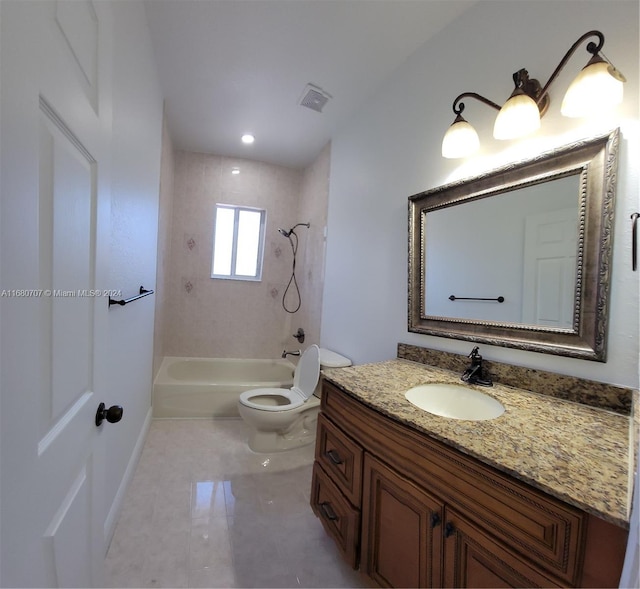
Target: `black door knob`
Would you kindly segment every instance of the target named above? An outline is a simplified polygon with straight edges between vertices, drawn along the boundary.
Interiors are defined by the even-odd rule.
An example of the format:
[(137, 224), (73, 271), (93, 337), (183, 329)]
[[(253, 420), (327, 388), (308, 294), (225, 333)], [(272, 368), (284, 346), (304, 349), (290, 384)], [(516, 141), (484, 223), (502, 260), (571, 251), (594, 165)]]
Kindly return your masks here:
[(105, 418), (109, 423), (115, 423), (119, 422), (122, 418), (123, 412), (123, 407), (116, 405), (114, 405), (107, 409), (104, 403), (100, 403), (96, 413), (95, 422), (96, 426), (100, 426)]

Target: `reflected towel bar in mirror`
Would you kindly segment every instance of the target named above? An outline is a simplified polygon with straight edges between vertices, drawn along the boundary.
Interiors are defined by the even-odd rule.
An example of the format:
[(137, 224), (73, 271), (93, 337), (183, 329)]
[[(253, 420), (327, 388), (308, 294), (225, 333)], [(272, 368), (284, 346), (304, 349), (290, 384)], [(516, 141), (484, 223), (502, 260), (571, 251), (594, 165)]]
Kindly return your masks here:
[(108, 303), (110, 308), (113, 305), (118, 305), (123, 306), (134, 301), (149, 295), (154, 294), (154, 290), (149, 290), (145, 289), (141, 285), (139, 289), (139, 294), (135, 296), (128, 299), (118, 300), (113, 299), (109, 297)]
[(506, 299), (502, 296), (494, 298), (490, 298), (468, 297), (456, 297), (455, 295), (451, 295), (447, 298), (452, 301), (461, 300), (485, 301), (496, 301), (502, 304)]

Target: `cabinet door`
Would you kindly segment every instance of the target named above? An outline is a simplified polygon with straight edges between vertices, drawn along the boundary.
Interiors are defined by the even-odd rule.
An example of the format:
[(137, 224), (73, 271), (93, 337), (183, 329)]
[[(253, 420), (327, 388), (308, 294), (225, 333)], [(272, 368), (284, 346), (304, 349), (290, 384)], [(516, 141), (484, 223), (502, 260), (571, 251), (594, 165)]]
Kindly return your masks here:
[(561, 585), (540, 574), (536, 568), (511, 552), (481, 529), (451, 509), (446, 508), (443, 531), (444, 543), (444, 580), (443, 587), (501, 588), (522, 587), (560, 587)]
[(361, 570), (382, 587), (441, 587), (441, 562), (443, 505), (428, 493), (396, 473), (381, 462), (365, 453), (364, 466), (364, 487), (362, 516), (363, 522), (362, 533)]

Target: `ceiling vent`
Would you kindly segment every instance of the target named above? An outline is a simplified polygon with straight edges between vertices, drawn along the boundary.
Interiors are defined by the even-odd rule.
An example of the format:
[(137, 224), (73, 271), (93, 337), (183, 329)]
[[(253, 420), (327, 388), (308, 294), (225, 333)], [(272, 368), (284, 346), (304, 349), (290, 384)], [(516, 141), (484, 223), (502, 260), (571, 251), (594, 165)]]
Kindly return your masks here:
[(332, 96), (319, 87), (309, 83), (305, 88), (302, 97), (299, 102), (300, 105), (321, 113), (323, 108), (331, 97)]

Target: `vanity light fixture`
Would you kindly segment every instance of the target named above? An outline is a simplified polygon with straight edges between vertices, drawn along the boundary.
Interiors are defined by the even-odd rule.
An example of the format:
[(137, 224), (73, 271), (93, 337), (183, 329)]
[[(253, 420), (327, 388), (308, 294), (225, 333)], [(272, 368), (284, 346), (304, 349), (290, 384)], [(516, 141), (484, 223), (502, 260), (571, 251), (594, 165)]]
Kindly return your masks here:
[(530, 134), (540, 127), (540, 119), (547, 111), (550, 101), (548, 90), (577, 48), (590, 37), (597, 37), (598, 42), (590, 41), (585, 49), (593, 56), (568, 88), (561, 106), (561, 114), (568, 117), (581, 117), (588, 116), (621, 103), (625, 78), (601, 52), (604, 42), (604, 36), (600, 31), (592, 30), (583, 35), (571, 46), (543, 87), (537, 79), (531, 78), (525, 68), (513, 74), (515, 88), (507, 101), (501, 106), (474, 92), (466, 92), (459, 95), (453, 102), (453, 110), (456, 116), (454, 121), (445, 134), (442, 145), (442, 155), (446, 158), (458, 158), (465, 157), (478, 150), (479, 140), (476, 130), (462, 117), (465, 105), (461, 100), (468, 97), (473, 98), (499, 111), (494, 126), (493, 136), (497, 139), (512, 139)]
[(231, 170), (231, 174), (234, 175), (239, 175), (240, 173), (240, 169), (237, 167), (233, 167)]

